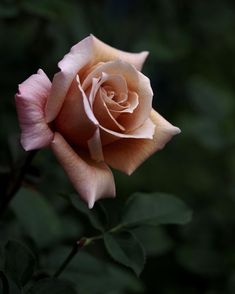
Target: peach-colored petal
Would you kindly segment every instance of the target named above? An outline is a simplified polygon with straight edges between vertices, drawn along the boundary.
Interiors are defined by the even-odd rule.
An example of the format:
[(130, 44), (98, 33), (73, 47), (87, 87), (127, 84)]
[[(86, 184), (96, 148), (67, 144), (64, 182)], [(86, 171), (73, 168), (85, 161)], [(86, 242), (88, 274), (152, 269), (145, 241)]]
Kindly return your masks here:
[(58, 114), (63, 104), (65, 97), (70, 86), (73, 80), (78, 73), (87, 65), (91, 66), (100, 62), (104, 62), (120, 58), (124, 61), (129, 62), (139, 70), (141, 69), (144, 62), (149, 52), (134, 53), (130, 53), (118, 50), (109, 46), (96, 38), (92, 34), (90, 36), (84, 39), (71, 48), (70, 52), (64, 56), (64, 58), (60, 61), (58, 65), (61, 71), (56, 74), (53, 79), (51, 93), (48, 100), (46, 107), (46, 118), (47, 122), (52, 122)]
[(98, 162), (104, 161), (104, 159), (103, 155), (101, 139), (100, 134), (100, 130), (97, 126), (97, 128), (94, 133), (92, 137), (88, 140), (88, 146), (90, 153), (92, 159)]
[(91, 35), (91, 37), (93, 40), (93, 42), (95, 50), (96, 60), (106, 62), (111, 60), (120, 59), (131, 64), (137, 68), (135, 69), (141, 70), (144, 63), (149, 53), (146, 51), (144, 51), (140, 53), (131, 53), (119, 50), (112, 47), (99, 40), (99, 39)]
[[(138, 95), (134, 92), (129, 92), (129, 95), (127, 95), (128, 90), (126, 82), (121, 75), (116, 74), (114, 75), (101, 72), (101, 77), (97, 78), (93, 77), (89, 79), (89, 82), (93, 81), (89, 90), (89, 101), (94, 114), (99, 124), (108, 129), (115, 131), (125, 132), (125, 127), (120, 124), (116, 119), (122, 113), (132, 113), (137, 108), (138, 104)], [(119, 97), (119, 89), (121, 92), (120, 94), (126, 94), (126, 101), (119, 100), (124, 97)], [(110, 93), (106, 92), (110, 89)], [(110, 97), (108, 95), (114, 95)], [(120, 101), (116, 102), (115, 100)]]
[(92, 89), (90, 93), (91, 98), (89, 100), (92, 105), (95, 101), (95, 97), (99, 89), (103, 100), (110, 111), (120, 113), (132, 113), (137, 107), (139, 103), (138, 96), (136, 92), (128, 91), (126, 80), (124, 79), (122, 75), (109, 75), (102, 72), (102, 75), (100, 79), (94, 78), (92, 80)]
[(129, 91), (127, 98), (127, 99), (124, 103), (120, 104), (119, 103), (119, 108), (111, 102), (106, 99), (106, 103), (109, 105), (111, 113), (120, 113), (118, 114), (125, 113), (133, 113), (136, 108), (138, 107), (139, 103), (139, 98), (136, 92), (133, 92)]
[(50, 129), (45, 121), (44, 112), (45, 105), (51, 88), (51, 83), (47, 76), (42, 70), (38, 70), (37, 74), (32, 75), (25, 81), (19, 85), (19, 92), (15, 95), (16, 106), (22, 133), (21, 134), (21, 143), (23, 147), (26, 151), (35, 149), (39, 149), (48, 145), (49, 145), (53, 138), (53, 133)]
[(58, 63), (58, 67), (62, 70), (55, 75), (52, 82), (52, 87), (50, 95), (47, 102), (46, 109), (46, 113), (45, 111), (47, 121), (50, 122), (55, 119), (59, 112), (62, 106), (67, 93), (71, 85), (77, 74), (83, 67), (91, 62), (93, 54), (93, 43), (91, 37), (87, 37), (72, 47), (69, 53), (65, 55), (63, 59)]
[[(93, 75), (85, 80), (85, 84), (84, 81), (81, 86), (82, 88), (89, 98), (89, 100), (91, 107), (92, 107), (96, 97), (97, 92), (100, 88), (102, 86), (103, 91), (106, 91), (107, 87), (112, 91), (112, 96), (115, 96), (115, 100), (117, 98), (118, 100), (123, 99), (123, 95), (127, 95), (125, 96), (127, 97), (128, 90), (126, 82), (121, 75), (108, 75), (105, 73), (101, 72), (101, 76), (94, 77)], [(119, 99), (119, 94), (121, 94), (120, 97)], [(114, 102), (117, 104), (117, 102), (113, 101)], [(108, 99), (112, 100), (111, 98)]]
[[(138, 80), (138, 72), (134, 66), (122, 60), (118, 59), (117, 60), (113, 60), (105, 62), (106, 63), (101, 63), (90, 72), (85, 78), (82, 83), (82, 88), (85, 90), (90, 85), (93, 78), (101, 78), (106, 79), (110, 76), (116, 75), (123, 79), (128, 78), (128, 81), (131, 82), (132, 86), (135, 87), (135, 84)], [(124, 91), (128, 91), (125, 85), (124, 87), (126, 88)]]
[(95, 102), (93, 106), (93, 110), (96, 117), (100, 125), (102, 125), (102, 126), (115, 131), (124, 131), (125, 129), (124, 127), (117, 122), (115, 118), (110, 112), (103, 98), (102, 91), (102, 89), (100, 89), (100, 90), (96, 96)]
[(51, 147), (61, 165), (62, 165), (69, 178), (77, 191), (80, 195), (83, 200), (88, 203), (89, 208), (92, 208), (96, 200), (107, 197), (115, 197), (115, 185), (113, 175), (111, 171), (106, 164), (102, 163), (91, 162), (87, 162), (80, 157), (70, 146), (59, 133), (55, 133), (54, 139), (51, 145)]
[(74, 80), (68, 92), (62, 108), (60, 112), (55, 121), (55, 125), (57, 130), (71, 143), (82, 146), (87, 146), (87, 142), (94, 133), (96, 129), (98, 124), (92, 112), (87, 98), (85, 94), (81, 88), (79, 84), (79, 80)]
[(155, 131), (154, 137), (152, 140), (140, 139), (122, 139), (104, 147), (103, 150), (104, 154), (105, 162), (112, 167), (128, 174), (129, 175), (134, 172), (136, 168), (155, 152), (163, 148), (168, 141), (176, 134), (180, 133), (180, 129), (172, 125), (167, 121), (159, 114), (156, 111), (152, 110), (151, 115), (151, 119), (156, 126)]
[(93, 80), (98, 78), (98, 84), (96, 88), (96, 91), (100, 85), (108, 81), (108, 84), (113, 91), (117, 93), (126, 93), (127, 95), (128, 89), (127, 84), (125, 78), (121, 75), (121, 71), (120, 73), (112, 74), (108, 74), (105, 72), (103, 72), (103, 69), (105, 69), (104, 63), (101, 64), (101, 65), (97, 67), (92, 71), (88, 74), (82, 83), (82, 88), (83, 88), (85, 92), (87, 88), (92, 84)]
[(91, 121), (95, 124), (98, 125), (98, 123), (96, 119), (89, 103), (88, 97), (86, 95), (81, 85), (80, 80), (78, 74), (76, 77), (77, 84), (78, 82), (78, 87), (82, 94), (83, 100), (84, 108), (86, 112), (86, 113)]
[(125, 125), (126, 130), (132, 130), (137, 128), (143, 124), (143, 123), (149, 115), (150, 112), (152, 107), (152, 102), (153, 94), (149, 79), (145, 76), (142, 73), (138, 72), (138, 81), (136, 85), (136, 90), (133, 86), (133, 90), (138, 96), (138, 105), (135, 109), (133, 113), (131, 115), (121, 116), (119, 120), (119, 124)]
[[(126, 80), (128, 87), (129, 91), (134, 92), (138, 95), (138, 102), (139, 102), (138, 106), (135, 110), (130, 116), (126, 116), (119, 120), (119, 123), (127, 128), (125, 129), (131, 130), (135, 129), (141, 126), (148, 117), (152, 107), (152, 100), (153, 94), (150, 83), (149, 79), (141, 73), (134, 67), (130, 64), (121, 60), (115, 60), (102, 64), (96, 68), (92, 71), (90, 79), (93, 78), (97, 78), (101, 77), (104, 72), (106, 76), (113, 75), (121, 75)], [(91, 83), (87, 80), (82, 83), (82, 87), (85, 88)]]
[(100, 86), (100, 78), (94, 78), (93, 77), (91, 86), (89, 90), (90, 91), (85, 91), (85, 90), (82, 86), (81, 84), (81, 87), (84, 91), (88, 97), (91, 108), (93, 109), (93, 106), (96, 95), (98, 90)]
[(104, 127), (100, 125), (101, 133), (101, 138), (103, 146), (111, 143), (116, 141), (120, 139), (130, 139), (128, 138), (136, 139), (153, 139), (153, 137), (155, 129), (155, 125), (152, 120), (148, 118), (143, 124), (142, 126), (135, 130), (128, 133), (121, 133), (113, 131)]

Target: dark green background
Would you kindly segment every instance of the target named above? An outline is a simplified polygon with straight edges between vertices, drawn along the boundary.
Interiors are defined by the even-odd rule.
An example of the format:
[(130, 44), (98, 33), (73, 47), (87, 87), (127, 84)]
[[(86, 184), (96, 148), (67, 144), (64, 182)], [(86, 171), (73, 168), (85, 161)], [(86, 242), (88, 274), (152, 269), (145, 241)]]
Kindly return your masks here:
[[(116, 209), (122, 204), (121, 200), (135, 191), (151, 192), (158, 191), (170, 193), (182, 198), (194, 211), (193, 221), (189, 225), (182, 227), (169, 226), (150, 234), (146, 234), (145, 241), (149, 248), (149, 257), (144, 271), (141, 276), (141, 282), (145, 290), (134, 290), (130, 293), (184, 294), (235, 294), (235, 130), (235, 28), (235, 1), (203, 0), (192, 1), (184, 0), (116, 0), (97, 1), (53, 0), (1, 0), (0, 5), (0, 166), (2, 186), (10, 164), (22, 153), (16, 144), (19, 132), (13, 96), (19, 83), (41, 68), (52, 78), (57, 69), (57, 63), (74, 44), (91, 33), (114, 47), (133, 52), (148, 50), (150, 53), (143, 71), (150, 79), (154, 92), (154, 108), (171, 122), (181, 128), (182, 132), (163, 151), (156, 154), (148, 160), (130, 177), (115, 172), (118, 194), (118, 199), (107, 203), (111, 209)], [(63, 221), (64, 231), (63, 242), (68, 245), (75, 237), (85, 231), (86, 236), (93, 232), (64, 209), (64, 203), (57, 194), (72, 189), (62, 171), (49, 150), (38, 153), (27, 180), (42, 193), (53, 205)], [(0, 224), (0, 242), (4, 243), (9, 238), (25, 239), (30, 244), (30, 238), (18, 224), (16, 216), (10, 211), (5, 221)], [(129, 293), (125, 286), (120, 292), (101, 290), (101, 293)], [(125, 276), (120, 276), (120, 282), (125, 280)]]

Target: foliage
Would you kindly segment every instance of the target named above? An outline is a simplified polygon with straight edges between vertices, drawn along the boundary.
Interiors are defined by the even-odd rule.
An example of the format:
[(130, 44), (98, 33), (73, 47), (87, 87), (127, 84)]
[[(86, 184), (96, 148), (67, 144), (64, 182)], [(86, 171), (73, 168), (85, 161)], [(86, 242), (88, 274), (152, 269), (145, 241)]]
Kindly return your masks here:
[[(58, 229), (66, 216), (59, 219), (57, 213), (51, 208), (51, 204), (42, 196), (37, 195), (32, 189), (21, 188), (11, 204), (12, 211), (16, 219), (14, 223), (19, 226), (16, 231), (21, 237), (25, 235), (23, 241), (28, 243), (28, 247), (20, 242), (12, 240), (2, 244), (3, 250), (0, 289), (7, 293), (8, 289), (15, 288), (16, 293), (35, 294), (52, 291), (56, 293), (85, 293), (89, 292), (96, 293), (108, 293), (117, 281), (114, 275), (119, 275), (123, 278), (118, 282), (121, 290), (130, 290), (140, 292), (144, 286), (125, 268), (130, 268), (138, 276), (143, 270), (146, 257), (145, 249), (140, 240), (135, 235), (135, 229), (144, 225), (153, 226), (166, 223), (187, 223), (190, 219), (190, 211), (182, 201), (172, 196), (153, 194), (141, 194), (133, 195), (121, 211), (118, 218), (120, 222), (110, 228), (108, 220), (112, 215), (112, 211), (108, 210), (103, 206), (102, 210), (96, 205), (92, 213), (76, 195), (62, 195), (67, 201), (68, 210), (71, 203), (74, 208), (74, 217), (78, 223), (84, 224), (80, 217), (81, 211), (85, 217), (84, 225), (88, 219), (93, 230), (102, 232), (92, 237), (80, 237), (84, 247), (103, 239), (104, 244), (99, 250), (99, 258), (97, 259), (87, 254), (79, 253), (68, 266), (68, 270), (62, 274), (66, 280), (57, 279), (57, 269), (68, 254), (69, 249), (64, 250), (59, 256), (54, 248), (60, 248), (68, 232)], [(148, 214), (148, 208), (151, 206), (155, 208), (147, 222), (143, 216)], [(120, 269), (110, 261), (105, 251), (105, 247), (111, 259), (123, 265)], [(137, 207), (140, 202), (143, 206), (139, 215)], [(105, 288), (100, 285), (109, 279), (110, 286), (105, 284)], [(105, 213), (106, 220), (102, 225), (100, 220)], [(94, 286), (93, 282), (97, 284), (97, 288), (91, 290), (90, 285)], [(4, 235), (12, 237), (11, 229)], [(182, 215), (187, 215), (187, 219), (182, 220)], [(163, 217), (159, 218), (159, 208)], [(86, 272), (91, 271), (91, 276)], [(82, 276), (82, 284), (79, 282)], [(171, 208), (169, 212), (168, 204)]]

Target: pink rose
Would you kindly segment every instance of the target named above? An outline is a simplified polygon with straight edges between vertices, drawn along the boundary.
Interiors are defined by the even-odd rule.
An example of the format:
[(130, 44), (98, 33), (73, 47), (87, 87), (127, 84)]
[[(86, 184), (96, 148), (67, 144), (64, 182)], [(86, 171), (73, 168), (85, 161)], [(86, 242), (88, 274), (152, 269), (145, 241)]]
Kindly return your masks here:
[(96, 200), (105, 197), (115, 197), (115, 185), (112, 172), (108, 166), (117, 169), (130, 175), (145, 159), (158, 150), (162, 149), (173, 135), (177, 134), (181, 131), (169, 123), (152, 108), (152, 91), (149, 79), (144, 75), (140, 71), (148, 53), (144, 52), (136, 54), (125, 52), (112, 48), (91, 35), (72, 47), (71, 51), (58, 63), (60, 71), (55, 75), (52, 83), (41, 69), (35, 74), (19, 85), (19, 90), (16, 96), (16, 103), (19, 120), (22, 132), (21, 141), (23, 148), (27, 150), (39, 149), (43, 147), (50, 146), (76, 189), (82, 198), (92, 208)]

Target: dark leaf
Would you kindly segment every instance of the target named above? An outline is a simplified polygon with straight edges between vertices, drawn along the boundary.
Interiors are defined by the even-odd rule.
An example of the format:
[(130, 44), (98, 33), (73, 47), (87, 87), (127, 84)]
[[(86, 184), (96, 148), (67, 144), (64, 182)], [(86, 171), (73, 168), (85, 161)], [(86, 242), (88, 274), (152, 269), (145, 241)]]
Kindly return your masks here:
[(143, 245), (146, 252), (146, 255), (149, 256), (161, 255), (167, 252), (171, 249), (172, 249), (173, 243), (172, 239), (168, 235), (164, 228), (160, 226), (139, 226), (141, 227), (134, 228), (133, 232), (137, 238)]
[(0, 272), (0, 287), (1, 293), (6, 294), (10, 294), (9, 283), (7, 278), (5, 274), (1, 271)]
[(44, 279), (37, 282), (27, 293), (28, 294), (44, 294), (48, 293), (55, 294), (75, 294), (77, 293), (73, 286), (71, 282), (61, 280), (52, 278), (54, 279)]
[(142, 246), (135, 236), (130, 232), (123, 232), (116, 234), (108, 234), (108, 233), (104, 235), (104, 242), (107, 250), (111, 257), (116, 261), (130, 268), (138, 275), (140, 274), (143, 269), (145, 262), (145, 255), (144, 250)]
[(5, 269), (7, 273), (18, 286), (23, 286), (28, 282), (32, 275), (34, 270), (35, 264), (35, 258), (30, 250), (24, 245), (16, 241), (8, 241), (8, 242), (5, 247)]
[(0, 273), (0, 293), (3, 294), (22, 294), (21, 287), (17, 286), (10, 277), (10, 276), (5, 273), (4, 274), (1, 270)]
[(59, 218), (50, 204), (44, 197), (36, 192), (36, 191), (24, 188), (21, 188), (11, 203), (11, 207), (19, 220), (27, 232), (32, 237), (39, 247), (44, 247), (50, 244), (55, 242), (59, 237), (61, 233), (61, 226)]
[(98, 212), (95, 207), (92, 210), (88, 208), (87, 204), (82, 201), (79, 197), (79, 196), (74, 194), (70, 194), (65, 196), (69, 198), (69, 199), (72, 204), (76, 209), (78, 211), (87, 217), (91, 225), (95, 228), (100, 231), (104, 231), (104, 227), (101, 220)]
[[(75, 283), (79, 294), (85, 294), (89, 293), (96, 294), (111, 293), (114, 289), (123, 293), (143, 293), (143, 285), (140, 280), (136, 278), (133, 274), (126, 270), (126, 269), (116, 265), (95, 257), (81, 250), (73, 259), (64, 273), (62, 277), (66, 279)], [(64, 260), (65, 257), (72, 248), (61, 248), (52, 251), (47, 261), (50, 263), (46, 266), (52, 269), (52, 274), (61, 264), (61, 260)]]
[(128, 200), (123, 212), (122, 221), (123, 225), (128, 226), (132, 226), (144, 224), (154, 225), (165, 224), (184, 224), (188, 223), (191, 219), (192, 212), (190, 210), (184, 203), (183, 201), (171, 195), (160, 193), (144, 194), (146, 193), (136, 193)]

